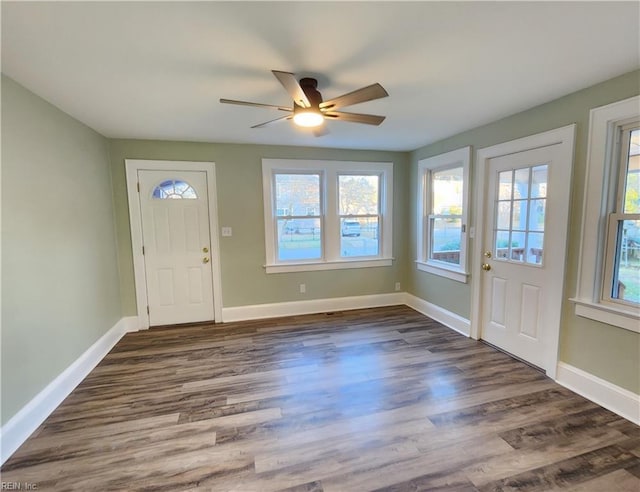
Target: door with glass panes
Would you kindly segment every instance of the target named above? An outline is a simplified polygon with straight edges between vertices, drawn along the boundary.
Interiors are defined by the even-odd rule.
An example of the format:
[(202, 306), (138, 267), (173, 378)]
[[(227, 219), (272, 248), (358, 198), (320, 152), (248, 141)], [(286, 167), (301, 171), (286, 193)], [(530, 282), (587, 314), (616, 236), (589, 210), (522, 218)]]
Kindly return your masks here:
[(554, 346), (551, 315), (561, 310), (567, 224), (565, 219), (569, 203), (570, 166), (561, 160), (561, 145), (557, 144), (489, 159), (485, 206), (485, 224), (482, 266), (482, 309), (481, 338), (547, 371), (548, 351)]

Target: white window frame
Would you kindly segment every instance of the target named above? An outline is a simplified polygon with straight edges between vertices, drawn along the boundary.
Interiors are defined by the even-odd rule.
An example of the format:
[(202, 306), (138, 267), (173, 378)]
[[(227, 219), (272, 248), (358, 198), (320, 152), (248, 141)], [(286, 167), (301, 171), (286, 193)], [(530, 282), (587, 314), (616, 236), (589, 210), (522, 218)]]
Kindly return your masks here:
[[(459, 149), (428, 158), (420, 160), (418, 164), (418, 178), (417, 243), (417, 255), (416, 266), (418, 270), (444, 277), (463, 283), (467, 283), (469, 275), (467, 256), (467, 251), (469, 231), (468, 218), (469, 188), (469, 172), (471, 157), (471, 145)], [(432, 177), (434, 172), (459, 167), (463, 168), (463, 178), (462, 231), (460, 247), (460, 262), (459, 266), (431, 259), (429, 255), (429, 247), (431, 243), (430, 216), (433, 202)]]
[[(351, 172), (339, 171), (336, 176), (337, 182), (337, 188), (338, 218), (340, 229), (340, 233), (342, 238), (342, 225), (343, 221), (354, 221), (360, 223), (359, 220), (364, 219), (377, 218), (379, 235), (384, 221), (381, 210), (382, 206), (381, 202), (383, 182), (384, 178), (379, 171), (367, 172)], [(378, 208), (376, 214), (340, 214), (340, 194), (339, 179), (343, 176), (379, 176), (378, 187)], [(381, 237), (378, 237), (379, 251), (381, 246)], [(355, 257), (347, 257), (351, 259)], [(345, 258), (342, 255), (341, 258)]]
[(604, 275), (602, 289), (602, 299), (606, 302), (617, 303), (633, 307), (639, 307), (638, 304), (612, 297), (612, 291), (614, 286), (615, 268), (618, 261), (619, 221), (640, 219), (640, 214), (624, 213), (625, 193), (626, 189), (627, 165), (629, 157), (630, 132), (640, 127), (640, 119), (619, 128), (621, 134), (620, 139), (617, 143), (617, 153), (618, 159), (612, 171), (611, 182), (612, 188), (611, 192), (615, 205), (609, 214), (606, 234), (605, 247)]
[(605, 274), (607, 258), (606, 249), (609, 214), (615, 211), (615, 195), (618, 176), (619, 150), (616, 140), (623, 126), (640, 118), (640, 95), (590, 110), (590, 118), (585, 191), (577, 287), (576, 296), (570, 299), (574, 302), (576, 315), (640, 333), (640, 309), (627, 303), (615, 302), (605, 296)]
[[(393, 235), (393, 163), (336, 161), (281, 159), (262, 159), (266, 262), (264, 266), (267, 274), (294, 272), (391, 266), (394, 258), (392, 253)], [(276, 222), (275, 194), (273, 184), (275, 174), (313, 173), (320, 173), (321, 184), (320, 214), (322, 225), (322, 249), (323, 255), (321, 259), (284, 261), (278, 260)], [(380, 176), (380, 192), (379, 254), (375, 256), (351, 257), (341, 257), (340, 252), (341, 233), (338, 197), (338, 175), (359, 175), (367, 175), (376, 174)]]

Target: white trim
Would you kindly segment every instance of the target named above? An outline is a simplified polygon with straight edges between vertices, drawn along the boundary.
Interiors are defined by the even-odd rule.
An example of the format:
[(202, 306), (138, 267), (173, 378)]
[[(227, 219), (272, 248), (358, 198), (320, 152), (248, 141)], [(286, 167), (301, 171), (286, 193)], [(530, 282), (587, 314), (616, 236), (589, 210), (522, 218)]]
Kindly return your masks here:
[(467, 319), (441, 307), (424, 300), (411, 294), (406, 293), (405, 296), (405, 304), (413, 309), (430, 318), (465, 336), (469, 337), (470, 329), (470, 321)]
[(387, 294), (380, 294), (298, 301), (231, 307), (223, 307), (223, 322), (230, 322), (298, 315), (379, 307), (405, 304), (405, 293), (389, 293)]
[(640, 324), (637, 312), (625, 311), (618, 307), (613, 308), (606, 304), (602, 303), (593, 303), (572, 298), (569, 300), (575, 303), (575, 315), (587, 318), (611, 325), (616, 327), (625, 329), (636, 333), (640, 333)]
[[(475, 339), (480, 339), (481, 333), (482, 305), (481, 290), (482, 280), (481, 269), (484, 240), (485, 195), (483, 191), (486, 187), (487, 178), (486, 174), (490, 159), (503, 156), (558, 144), (562, 145), (561, 154), (561, 160), (569, 166), (573, 165), (576, 125), (572, 124), (560, 128), (510, 141), (477, 150), (475, 165), (475, 194), (476, 200), (474, 225), (476, 231), (473, 251), (473, 261), (471, 289), (471, 317), (470, 336)], [(560, 331), (560, 323), (561, 309), (553, 313), (554, 319), (550, 326), (548, 360), (544, 367), (549, 377), (554, 378), (557, 366)], [(556, 252), (566, 257), (569, 207), (566, 206), (565, 217), (561, 217), (560, 221), (567, 225), (567, 231), (553, 231), (565, 236), (562, 251)], [(565, 276), (562, 271), (562, 284), (559, 291), (563, 293)]]
[[(460, 282), (466, 283), (469, 270), (468, 266), (469, 210), (469, 192), (471, 188), (469, 178), (472, 147), (468, 146), (421, 160), (418, 163), (417, 246), (417, 255), (416, 266), (418, 270), (445, 277)], [(457, 268), (441, 266), (431, 261), (428, 257), (428, 244), (426, 237), (425, 217), (431, 207), (427, 202), (427, 196), (431, 197), (431, 189), (430, 172), (453, 167), (463, 167), (462, 219), (463, 229), (460, 246), (460, 264)]]
[(429, 262), (415, 261), (418, 270), (454, 280), (463, 283), (467, 283), (469, 274), (459, 269), (446, 267), (446, 266)]
[[(640, 96), (635, 96), (615, 103), (591, 109), (590, 114), (586, 170), (586, 178), (583, 201), (582, 226), (579, 257), (576, 295), (573, 299), (577, 315), (625, 328), (627, 324), (624, 318), (629, 311), (628, 307), (619, 304), (601, 302), (603, 266), (605, 260), (604, 241), (606, 234), (606, 224), (610, 200), (611, 180), (617, 178), (610, 173), (614, 156), (616, 127), (640, 115)], [(635, 312), (636, 326), (640, 317), (640, 310), (629, 307)], [(617, 311), (622, 317), (610, 316)], [(604, 316), (609, 321), (602, 321)]]
[(137, 317), (125, 317), (120, 320), (42, 390), (8, 421), (0, 430), (0, 464), (4, 463), (26, 440), (97, 365), (126, 333), (139, 330)]
[(127, 189), (129, 208), (129, 215), (131, 236), (137, 311), (139, 323), (139, 329), (148, 329), (150, 325), (147, 309), (148, 304), (144, 258), (142, 254), (142, 223), (140, 205), (137, 188), (138, 170), (167, 170), (204, 171), (207, 175), (211, 250), (210, 254), (212, 271), (213, 293), (214, 321), (222, 320), (222, 291), (220, 251), (218, 228), (217, 193), (215, 163), (211, 162), (174, 161), (125, 159)]
[(269, 265), (265, 265), (266, 273), (286, 273), (302, 271), (319, 271), (324, 270), (347, 269), (391, 266), (394, 258), (377, 258), (375, 259), (356, 259), (336, 261), (318, 262), (309, 262), (293, 263)]
[(341, 311), (399, 305), (406, 305), (419, 312), (468, 337), (470, 329), (470, 321), (465, 318), (434, 304), (430, 303), (411, 294), (400, 292), (394, 293), (320, 299), (304, 301), (296, 301), (223, 308), (223, 322), (231, 322), (310, 314), (335, 311)]
[(601, 406), (625, 418), (640, 426), (640, 395), (634, 393), (611, 383), (583, 370), (563, 362), (558, 362), (556, 382)]

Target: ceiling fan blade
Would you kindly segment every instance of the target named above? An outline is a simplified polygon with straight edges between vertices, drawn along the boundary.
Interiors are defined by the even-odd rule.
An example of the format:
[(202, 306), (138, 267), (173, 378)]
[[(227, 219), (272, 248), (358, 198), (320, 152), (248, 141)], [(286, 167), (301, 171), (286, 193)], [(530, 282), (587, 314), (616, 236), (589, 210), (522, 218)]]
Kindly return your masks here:
[(287, 72), (272, 70), (274, 75), (280, 82), (296, 104), (302, 107), (307, 108), (311, 106), (311, 105), (307, 97), (294, 74)]
[(371, 85), (354, 91), (324, 102), (320, 103), (319, 107), (323, 110), (332, 110), (347, 106), (358, 104), (364, 102), (389, 96), (387, 92), (379, 83), (376, 83)]
[(278, 109), (278, 110), (292, 112), (293, 108), (286, 107), (282, 106), (251, 102), (226, 99), (220, 98), (220, 103), (240, 105), (256, 107), (260, 107)]
[(337, 112), (332, 111), (323, 113), (326, 118), (343, 121), (349, 122), (362, 123), (372, 125), (379, 125), (385, 120), (385, 116), (372, 115), (368, 114), (364, 114), (341, 112)]
[(288, 115), (289, 116), (285, 116), (281, 117), (259, 124), (250, 127), (253, 128), (260, 128), (276, 122), (287, 120), (292, 118), (292, 116)]

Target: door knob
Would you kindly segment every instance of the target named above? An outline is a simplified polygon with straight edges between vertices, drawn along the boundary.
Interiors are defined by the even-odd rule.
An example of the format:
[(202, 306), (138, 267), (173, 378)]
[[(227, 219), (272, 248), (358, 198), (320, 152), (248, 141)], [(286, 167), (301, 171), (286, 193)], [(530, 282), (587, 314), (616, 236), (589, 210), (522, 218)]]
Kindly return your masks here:
[(204, 257), (202, 261), (205, 264), (209, 262), (210, 261), (208, 257)]
[(485, 271), (487, 271), (491, 270), (491, 265), (489, 264), (486, 263), (482, 264), (481, 268)]

